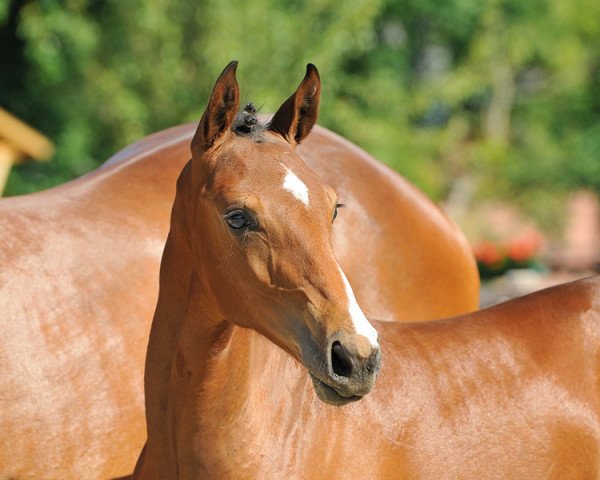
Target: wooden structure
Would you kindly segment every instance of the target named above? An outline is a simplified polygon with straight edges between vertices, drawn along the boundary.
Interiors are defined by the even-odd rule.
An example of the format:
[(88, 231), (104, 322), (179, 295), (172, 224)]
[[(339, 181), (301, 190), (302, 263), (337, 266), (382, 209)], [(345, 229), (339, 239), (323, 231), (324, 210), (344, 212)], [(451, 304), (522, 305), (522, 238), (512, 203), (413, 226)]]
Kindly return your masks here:
[(14, 164), (20, 163), (29, 158), (39, 161), (43, 161), (48, 159), (54, 154), (54, 148), (51, 142), (44, 136), (19, 120), (0, 107), (0, 196), (4, 189), (11, 169)]

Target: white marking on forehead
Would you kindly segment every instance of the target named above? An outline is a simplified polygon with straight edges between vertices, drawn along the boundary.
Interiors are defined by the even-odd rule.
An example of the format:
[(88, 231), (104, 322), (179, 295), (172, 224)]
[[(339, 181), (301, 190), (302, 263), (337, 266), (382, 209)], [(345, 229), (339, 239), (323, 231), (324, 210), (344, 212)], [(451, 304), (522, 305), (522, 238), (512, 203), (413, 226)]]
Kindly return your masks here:
[(309, 202), (309, 194), (308, 189), (304, 182), (288, 168), (284, 167), (287, 171), (283, 184), (283, 188), (291, 193), (299, 200), (307, 206), (308, 206)]
[(339, 265), (337, 265), (346, 289), (346, 293), (348, 297), (348, 307), (349, 313), (357, 334), (366, 337), (373, 347), (378, 347), (378, 334), (374, 327), (369, 322), (358, 304), (351, 286), (345, 274)]

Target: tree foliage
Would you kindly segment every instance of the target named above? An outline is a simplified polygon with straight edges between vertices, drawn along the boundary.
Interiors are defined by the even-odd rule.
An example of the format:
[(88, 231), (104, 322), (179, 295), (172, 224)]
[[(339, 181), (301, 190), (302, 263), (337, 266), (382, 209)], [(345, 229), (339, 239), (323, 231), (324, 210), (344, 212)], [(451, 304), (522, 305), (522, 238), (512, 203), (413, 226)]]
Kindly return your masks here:
[(452, 194), (456, 179), (470, 178), (480, 195), (521, 198), (526, 192), (533, 210), (541, 213), (549, 187), (554, 194), (585, 186), (600, 189), (600, 3), (595, 0), (447, 0), (359, 0), (351, 2), (328, 0), (256, 0), (154, 1), (42, 0), (36, 1), (0, 0), (0, 38), (8, 47), (0, 58), (0, 103), (51, 137), (57, 145), (56, 158), (48, 165), (23, 165), (11, 176), (8, 192), (14, 194), (47, 187), (91, 170), (123, 146), (161, 128), (198, 119), (217, 74), (233, 58), (240, 60), (239, 77), (244, 100), (252, 100), (272, 112), (300, 80), (306, 62), (318, 65), (325, 83), (320, 123), (342, 133), (409, 177), (438, 200)]

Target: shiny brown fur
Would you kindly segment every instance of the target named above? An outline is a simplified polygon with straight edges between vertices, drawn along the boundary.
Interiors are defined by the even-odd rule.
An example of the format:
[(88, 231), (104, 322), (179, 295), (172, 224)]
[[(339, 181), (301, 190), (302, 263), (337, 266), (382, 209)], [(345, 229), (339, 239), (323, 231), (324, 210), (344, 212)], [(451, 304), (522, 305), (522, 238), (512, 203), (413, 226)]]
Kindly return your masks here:
[[(0, 478), (104, 478), (131, 473), (146, 434), (143, 412), (143, 368), (150, 324), (158, 290), (158, 268), (168, 228), (177, 175), (190, 157), (189, 146), (196, 126), (186, 125), (159, 132), (123, 150), (95, 172), (46, 192), (0, 200), (0, 313)], [(405, 180), (344, 139), (325, 129), (316, 127), (296, 150), (312, 169), (336, 190), (343, 206), (333, 232), (334, 249), (367, 316), (391, 320), (432, 319), (471, 310), (477, 307), (478, 281), (474, 261), (464, 238), (433, 204)]]
[[(323, 479), (596, 479), (600, 478), (600, 280), (595, 278), (564, 285), (472, 314), (426, 323), (375, 323), (380, 337), (365, 348), (365, 337), (346, 309), (347, 301), (331, 242), (331, 216), (335, 203), (335, 192), (304, 165), (292, 149), (298, 137), (295, 115), (302, 115), (298, 97), (312, 104), (317, 72), (310, 67), (293, 100), (295, 107), (278, 111), (293, 120), (269, 132), (261, 146), (231, 133), (227, 114), (236, 110), (235, 65), (229, 65), (220, 77), (195, 137), (193, 158), (180, 176), (168, 240), (161, 265), (160, 292), (150, 337), (146, 368), (146, 399), (148, 440), (134, 473), (136, 479)], [(330, 338), (336, 338), (364, 361), (380, 343), (384, 366), (373, 388), (376, 367), (350, 390), (346, 388), (353, 372), (335, 370)], [(281, 188), (283, 168), (294, 171), (309, 190), (311, 202), (300, 201)], [(232, 208), (255, 220), (242, 228), (227, 222)], [(315, 357), (323, 362), (322, 380), (330, 389), (313, 380), (320, 366)]]

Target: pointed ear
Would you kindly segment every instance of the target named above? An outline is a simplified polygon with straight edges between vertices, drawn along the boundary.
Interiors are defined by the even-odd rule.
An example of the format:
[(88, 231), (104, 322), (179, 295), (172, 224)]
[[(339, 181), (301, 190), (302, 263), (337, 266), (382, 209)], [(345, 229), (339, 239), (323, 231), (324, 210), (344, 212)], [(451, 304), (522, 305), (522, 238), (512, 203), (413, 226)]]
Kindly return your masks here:
[(235, 76), (238, 61), (233, 61), (228, 64), (219, 77), (213, 89), (209, 103), (201, 119), (191, 144), (192, 156), (200, 156), (204, 151), (213, 146), (217, 140), (229, 131), (238, 111), (239, 101), (239, 88)]
[(269, 129), (281, 135), (293, 146), (299, 144), (310, 132), (317, 120), (321, 86), (320, 79), (317, 68), (312, 64), (308, 64), (305, 77), (296, 91), (279, 109), (275, 114), (270, 122)]

